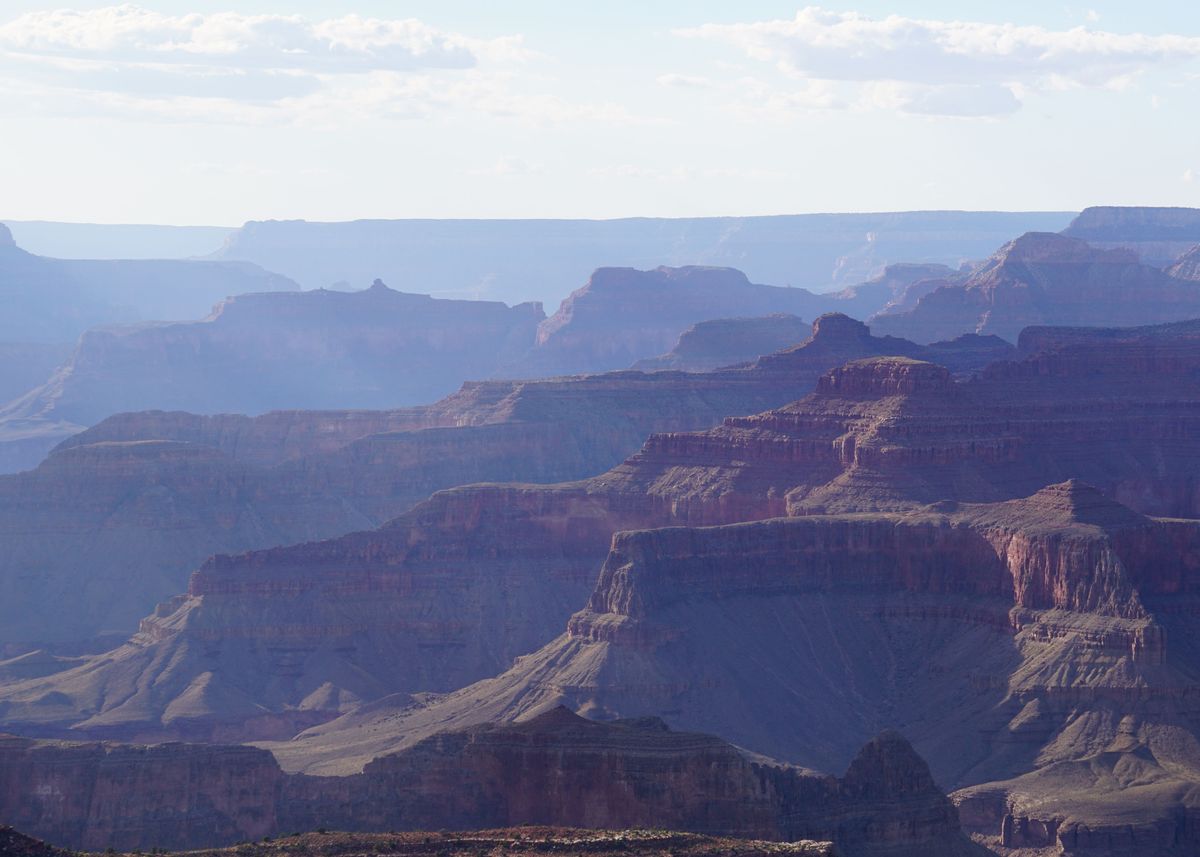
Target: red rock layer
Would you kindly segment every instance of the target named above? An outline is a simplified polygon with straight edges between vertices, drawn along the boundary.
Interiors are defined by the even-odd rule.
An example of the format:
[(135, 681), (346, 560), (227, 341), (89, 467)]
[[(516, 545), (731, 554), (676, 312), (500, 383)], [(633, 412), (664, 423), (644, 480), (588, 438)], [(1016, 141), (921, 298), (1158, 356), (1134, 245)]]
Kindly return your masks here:
[(888, 732), (866, 745), (843, 779), (803, 772), (747, 756), (714, 736), (673, 732), (657, 719), (596, 724), (559, 708), (524, 723), (439, 734), (405, 751), (373, 761), (360, 775), (330, 778), (283, 774), (267, 752), (249, 748), (174, 744), (155, 747), (108, 745), (57, 745), (12, 738), (0, 738), (0, 812), (26, 830), (75, 848), (199, 847), (318, 827), (351, 830), (477, 829), (530, 824), (598, 828), (661, 828), (773, 840), (833, 840), (842, 854), (941, 857), (971, 853), (953, 806), (932, 780), (928, 768), (901, 736)]

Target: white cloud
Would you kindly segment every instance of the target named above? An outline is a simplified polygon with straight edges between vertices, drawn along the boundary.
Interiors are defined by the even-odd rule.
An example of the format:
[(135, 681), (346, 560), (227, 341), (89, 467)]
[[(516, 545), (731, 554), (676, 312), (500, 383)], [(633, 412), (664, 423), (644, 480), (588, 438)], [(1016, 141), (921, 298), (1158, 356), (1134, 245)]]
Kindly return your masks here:
[[(1152, 66), (1196, 60), (1200, 55), (1200, 38), (1177, 35), (1118, 34), (1080, 27), (1067, 30), (1051, 30), (1037, 26), (915, 19), (895, 15), (879, 18), (809, 6), (790, 19), (731, 24), (708, 24), (676, 32), (680, 36), (720, 41), (737, 47), (751, 58), (774, 64), (788, 79), (840, 82), (858, 87), (886, 84), (895, 88), (890, 106), (906, 112), (958, 115), (1001, 115), (1015, 110), (1023, 93), (1086, 87), (1125, 88), (1139, 74)], [(867, 103), (879, 100), (867, 92)]]
[(386, 20), (352, 15), (315, 21), (296, 15), (247, 15), (232, 13), (165, 15), (129, 4), (93, 10), (28, 13), (0, 26), (0, 91), (10, 103), (24, 103), (31, 109), (64, 115), (107, 115), (175, 122), (216, 122), (242, 124), (283, 122), (331, 128), (350, 118), (423, 118), (438, 112), (463, 111), (545, 124), (594, 121), (625, 124), (641, 121), (619, 105), (579, 103), (534, 90), (513, 71), (538, 55), (525, 47), (519, 35), (482, 39), (435, 28), (415, 19)]
[(427, 68), (464, 68), (476, 65), (480, 57), (520, 58), (522, 51), (519, 37), (482, 40), (433, 28), (416, 19), (386, 20), (349, 15), (314, 22), (297, 15), (245, 15), (233, 12), (171, 16), (129, 5), (84, 11), (66, 10), (28, 13), (0, 26), (0, 45), (6, 52), (34, 57), (64, 57), (122, 63), (246, 69), (256, 68), (336, 73)]
[(1197, 177), (1196, 171), (1191, 168), (1187, 168), (1181, 176), (1181, 180), (1185, 183), (1191, 184), (1195, 182)]

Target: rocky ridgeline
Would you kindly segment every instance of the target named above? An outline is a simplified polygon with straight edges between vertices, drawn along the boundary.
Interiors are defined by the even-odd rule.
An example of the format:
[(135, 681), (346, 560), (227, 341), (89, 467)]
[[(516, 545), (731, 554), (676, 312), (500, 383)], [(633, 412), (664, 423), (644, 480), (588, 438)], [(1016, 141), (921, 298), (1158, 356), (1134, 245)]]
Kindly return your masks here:
[[(1048, 233), (1029, 233), (1004, 246), (987, 263), (964, 279), (949, 279), (936, 286), (928, 282), (916, 284), (922, 296), (914, 302), (904, 300), (869, 319), (875, 331), (923, 342), (946, 339), (968, 332), (994, 334), (1014, 343), (1023, 328), (1038, 325), (1104, 326), (1161, 324), (1200, 317), (1200, 288), (1184, 267), (1167, 270), (1140, 260), (1136, 251), (1122, 247), (1103, 249), (1078, 238)], [(1171, 254), (1172, 261), (1185, 251), (1184, 247)]]
[(317, 827), (345, 830), (456, 830), (532, 825), (582, 825), (594, 828), (660, 828), (774, 841), (833, 841), (839, 855), (937, 857), (975, 853), (960, 829), (955, 808), (935, 784), (926, 765), (899, 734), (887, 733), (866, 744), (842, 779), (798, 770), (745, 754), (714, 736), (671, 731), (657, 718), (599, 724), (558, 708), (523, 723), (437, 734), (407, 750), (371, 761), (362, 773), (346, 777), (317, 777), (283, 773), (268, 752), (247, 747), (171, 744), (154, 747), (38, 742), (10, 737), (0, 740), (0, 813), (23, 829), (67, 846), (89, 848), (204, 847)]

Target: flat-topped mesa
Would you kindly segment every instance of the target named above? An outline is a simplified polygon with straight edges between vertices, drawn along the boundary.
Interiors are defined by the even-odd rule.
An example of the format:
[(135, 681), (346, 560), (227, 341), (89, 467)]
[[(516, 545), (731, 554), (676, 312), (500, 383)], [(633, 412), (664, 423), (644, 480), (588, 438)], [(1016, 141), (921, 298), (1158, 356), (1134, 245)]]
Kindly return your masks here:
[(1200, 209), (1180, 207), (1093, 206), (1085, 209), (1062, 231), (1063, 235), (1079, 238), (1094, 244), (1192, 242), (1200, 241)]
[(957, 389), (949, 371), (944, 367), (930, 363), (901, 357), (859, 359), (833, 370), (818, 381), (816, 395), (873, 398), (886, 396), (931, 394), (936, 395), (951, 395)]
[(1149, 519), (1101, 495), (1094, 488), (1075, 481), (1049, 487), (1028, 498), (993, 504), (972, 504), (941, 511), (939, 506), (907, 514), (817, 516), (698, 528), (680, 527), (617, 533), (586, 610), (571, 619), (570, 634), (601, 640), (612, 634), (654, 635), (658, 619), (680, 601), (762, 595), (795, 595), (861, 590), (1002, 599), (1006, 606), (1037, 610), (1065, 610), (1130, 619), (1147, 618), (1138, 590), (1154, 595), (1200, 589), (1200, 580), (1188, 570), (1200, 562), (1200, 524)]
[(999, 382), (1020, 377), (1092, 379), (1108, 377), (1115, 390), (1135, 377), (1145, 379), (1139, 383), (1161, 386), (1175, 380), (1189, 384), (1200, 368), (1200, 319), (1156, 325), (1124, 328), (1084, 328), (1035, 326), (1024, 329), (1018, 340), (1022, 360), (1015, 361), (1000, 360), (985, 368), (981, 374), (986, 379)]

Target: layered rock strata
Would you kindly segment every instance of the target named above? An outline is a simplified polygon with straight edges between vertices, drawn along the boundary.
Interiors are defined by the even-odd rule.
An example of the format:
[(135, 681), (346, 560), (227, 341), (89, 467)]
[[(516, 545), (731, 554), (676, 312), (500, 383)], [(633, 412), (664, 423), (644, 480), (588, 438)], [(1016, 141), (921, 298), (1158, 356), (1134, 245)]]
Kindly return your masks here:
[[(1185, 440), (1200, 429), (1200, 395), (1194, 371), (1200, 352), (1160, 331), (1061, 347), (1014, 363), (997, 364), (975, 379), (958, 383), (944, 367), (900, 357), (852, 362), (824, 376), (816, 392), (792, 405), (703, 432), (654, 434), (639, 453), (601, 477), (555, 486), (474, 486), (441, 493), (380, 529), (335, 540), (212, 560), (193, 575), (187, 595), (166, 602), (142, 624), (142, 632), (108, 655), (48, 677), (0, 688), (7, 723), (34, 730), (82, 729), (113, 736), (281, 736), (388, 693), (442, 692), (491, 675), (558, 634), (571, 611), (584, 601), (615, 531), (678, 524), (718, 524), (790, 515), (908, 509), (947, 498), (986, 503), (1029, 495), (1053, 479), (1082, 478), (1143, 512), (1169, 516), (1195, 516), (1200, 452)], [(760, 365), (806, 359), (802, 351), (765, 358)], [(1171, 342), (1168, 358), (1155, 337)], [(49, 693), (54, 704), (34, 704)]]
[(622, 461), (653, 432), (705, 429), (730, 414), (759, 412), (810, 392), (820, 374), (849, 358), (900, 352), (935, 355), (960, 372), (974, 371), (997, 354), (986, 342), (958, 342), (927, 350), (899, 340), (872, 337), (865, 326), (839, 315), (819, 318), (808, 341), (757, 365), (716, 373), (619, 373), (540, 381), (470, 383), (434, 405), (387, 411), (274, 412), (258, 417), (147, 412), (116, 416), (66, 441), (35, 471), (0, 478), (0, 526), (8, 549), (0, 558), (0, 603), (0, 645), (62, 643), (109, 631), (132, 630), (154, 604), (182, 590), (191, 571), (209, 555), (328, 537), (380, 524), (444, 487), (483, 481), (553, 482), (592, 476)]
[(940, 781), (965, 788), (957, 796), (966, 826), (1008, 847), (1060, 847), (1065, 854), (1103, 854), (1105, 848), (1146, 847), (1143, 853), (1185, 855), (1200, 843), (1189, 821), (1200, 809), (1197, 803), (1197, 595), (1200, 591), (1200, 522), (1146, 518), (1076, 482), (1047, 487), (1028, 499), (992, 504), (940, 504), (907, 513), (812, 516), (706, 528), (671, 528), (618, 533), (587, 607), (569, 620), (566, 633), (496, 677), (433, 700), (384, 701), (271, 747), (287, 768), (323, 772), (350, 771), (377, 755), (417, 744), (434, 730), (465, 727), (478, 720), (519, 720), (562, 705), (598, 718), (659, 715), (678, 728), (712, 731), (750, 750), (826, 770), (844, 765), (864, 736), (891, 724), (910, 734)]
[(928, 768), (901, 736), (887, 732), (866, 744), (841, 780), (751, 757), (713, 736), (670, 731), (659, 719), (597, 724), (559, 708), (522, 723), (441, 733), (402, 752), (374, 760), (362, 773), (344, 778), (284, 774), (266, 752), (243, 747), (193, 746), (65, 745), (10, 738), (0, 743), (0, 811), (25, 829), (75, 848), (195, 847), (256, 838), (292, 829), (395, 830), (454, 830), (525, 825), (570, 825), (594, 828), (667, 828), (704, 834), (787, 841), (832, 840), (842, 855), (963, 855), (975, 853), (960, 830), (955, 808), (934, 783)]

